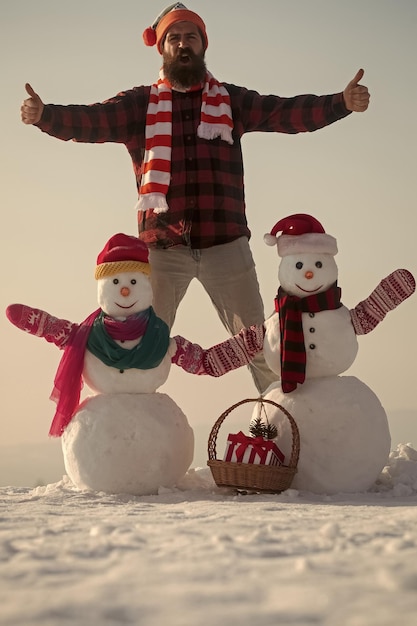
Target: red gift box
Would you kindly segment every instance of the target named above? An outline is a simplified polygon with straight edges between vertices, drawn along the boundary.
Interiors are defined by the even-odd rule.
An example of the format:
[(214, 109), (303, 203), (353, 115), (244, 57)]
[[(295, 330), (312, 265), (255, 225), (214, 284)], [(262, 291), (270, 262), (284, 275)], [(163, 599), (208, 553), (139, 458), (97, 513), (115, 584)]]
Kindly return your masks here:
[(246, 436), (241, 430), (238, 434), (228, 434), (226, 453), (223, 460), (229, 462), (260, 464), (278, 466), (283, 464), (285, 458), (283, 453), (273, 441), (264, 439), (263, 437), (256, 437)]

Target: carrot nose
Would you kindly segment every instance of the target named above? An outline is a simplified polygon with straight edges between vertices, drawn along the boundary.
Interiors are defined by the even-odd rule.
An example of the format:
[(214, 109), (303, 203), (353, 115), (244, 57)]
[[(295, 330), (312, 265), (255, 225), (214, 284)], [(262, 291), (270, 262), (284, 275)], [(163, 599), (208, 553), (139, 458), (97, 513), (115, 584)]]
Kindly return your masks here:
[(130, 289), (127, 287), (122, 287), (120, 291), (121, 295), (124, 297), (125, 297), (129, 296), (130, 292)]
[(306, 271), (305, 274), (305, 278), (308, 279), (312, 279), (314, 277), (314, 273), (311, 271)]

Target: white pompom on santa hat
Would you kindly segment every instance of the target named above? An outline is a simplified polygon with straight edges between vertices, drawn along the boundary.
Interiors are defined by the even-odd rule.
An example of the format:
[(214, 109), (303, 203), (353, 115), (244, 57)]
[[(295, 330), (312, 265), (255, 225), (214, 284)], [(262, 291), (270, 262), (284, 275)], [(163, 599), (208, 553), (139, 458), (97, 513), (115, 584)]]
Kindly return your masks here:
[[(288, 216), (278, 221), (269, 233), (264, 235), (264, 240), (267, 245), (277, 245), (278, 256), (282, 257), (295, 254), (306, 253), (315, 253), (336, 255), (338, 251), (336, 239), (332, 236), (327, 234), (319, 221), (310, 215), (301, 213)], [(282, 233), (278, 237), (277, 233)]]

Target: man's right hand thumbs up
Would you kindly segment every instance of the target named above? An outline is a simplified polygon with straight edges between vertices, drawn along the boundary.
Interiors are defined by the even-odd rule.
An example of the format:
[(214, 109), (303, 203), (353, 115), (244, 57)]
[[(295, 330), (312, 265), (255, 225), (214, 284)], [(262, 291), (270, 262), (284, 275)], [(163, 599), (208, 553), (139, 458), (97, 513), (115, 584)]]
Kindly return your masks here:
[(40, 121), (44, 108), (44, 104), (39, 96), (33, 89), (29, 83), (26, 83), (25, 88), (30, 97), (24, 100), (21, 107), (21, 118), (23, 123), (28, 124), (35, 124)]

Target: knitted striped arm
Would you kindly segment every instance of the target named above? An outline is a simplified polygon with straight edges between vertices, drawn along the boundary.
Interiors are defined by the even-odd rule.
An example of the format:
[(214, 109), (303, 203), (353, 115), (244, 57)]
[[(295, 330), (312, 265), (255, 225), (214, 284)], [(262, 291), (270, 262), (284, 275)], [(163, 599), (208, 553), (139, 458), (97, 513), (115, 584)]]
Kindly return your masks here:
[(219, 377), (235, 369), (249, 364), (256, 355), (263, 350), (263, 345), (265, 330), (263, 325), (255, 325), (248, 328), (243, 329), (236, 335), (206, 350), (180, 336), (173, 337), (177, 344), (177, 350), (171, 361), (186, 371), (193, 374)]
[(36, 336), (43, 337), (47, 341), (53, 343), (61, 349), (66, 345), (73, 329), (78, 326), (77, 324), (61, 319), (52, 316), (44, 311), (21, 304), (12, 304), (7, 307), (6, 314), (10, 322), (20, 329), (28, 333)]
[(412, 294), (415, 290), (416, 284), (413, 276), (408, 270), (400, 269), (395, 271), (381, 281), (374, 291), (363, 301), (358, 304), (354, 309), (350, 310), (351, 318), (356, 334), (361, 335), (366, 334), (373, 330), (384, 318), (388, 312), (394, 309)]

